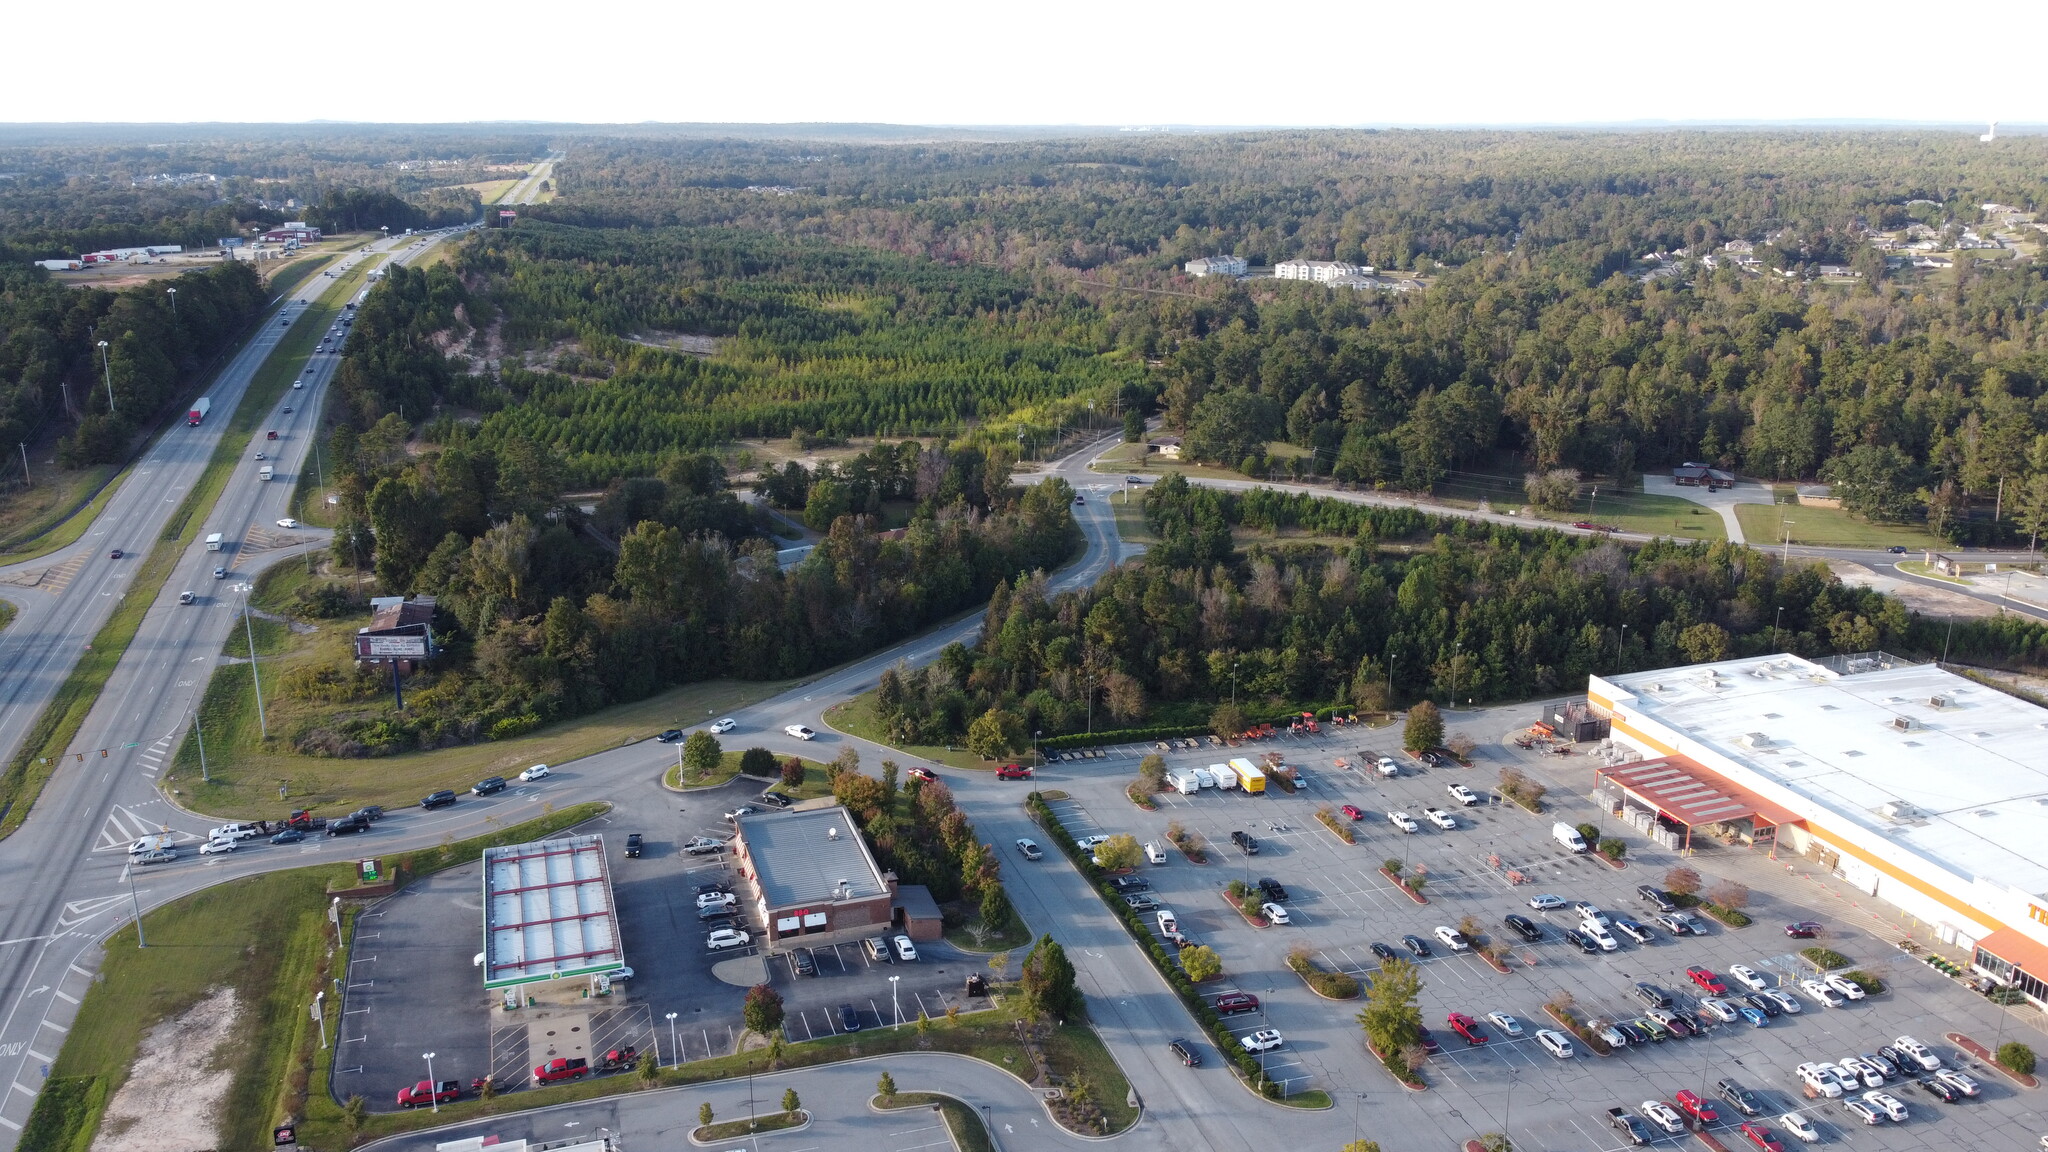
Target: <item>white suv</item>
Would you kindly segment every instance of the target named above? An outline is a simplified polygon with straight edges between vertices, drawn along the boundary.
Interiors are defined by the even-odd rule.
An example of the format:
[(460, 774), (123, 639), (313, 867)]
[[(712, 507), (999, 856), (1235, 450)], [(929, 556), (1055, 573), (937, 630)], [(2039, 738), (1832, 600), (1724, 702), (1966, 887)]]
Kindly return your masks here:
[(808, 741), (814, 739), (816, 733), (804, 725), (798, 724), (793, 724), (785, 727), (784, 731), (788, 735), (797, 739)]

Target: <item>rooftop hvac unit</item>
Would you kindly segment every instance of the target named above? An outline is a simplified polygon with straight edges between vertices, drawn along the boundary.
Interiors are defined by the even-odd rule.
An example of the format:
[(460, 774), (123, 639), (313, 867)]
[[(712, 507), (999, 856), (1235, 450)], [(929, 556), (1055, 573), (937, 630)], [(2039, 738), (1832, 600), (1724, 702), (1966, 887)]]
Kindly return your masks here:
[(1767, 735), (1760, 732), (1750, 732), (1745, 734), (1740, 738), (1743, 746), (1753, 749), (1766, 748), (1772, 746), (1772, 739)]
[(1900, 800), (1891, 800), (1879, 806), (1878, 813), (1888, 819), (1902, 821), (1914, 819), (1921, 815), (1920, 811), (1911, 803)]
[(1930, 707), (1938, 710), (1952, 706), (1952, 702), (1951, 698), (1945, 695), (1936, 695), (1927, 699), (1926, 703)]
[(1902, 732), (1914, 731), (1920, 725), (1911, 717), (1900, 715), (1893, 718), (1890, 726), (1896, 730)]

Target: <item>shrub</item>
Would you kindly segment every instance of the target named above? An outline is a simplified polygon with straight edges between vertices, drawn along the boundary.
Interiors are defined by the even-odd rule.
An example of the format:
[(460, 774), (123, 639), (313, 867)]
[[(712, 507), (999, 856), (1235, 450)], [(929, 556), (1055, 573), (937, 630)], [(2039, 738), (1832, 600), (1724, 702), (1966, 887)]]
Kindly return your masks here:
[(1750, 893), (1746, 886), (1730, 880), (1717, 881), (1713, 887), (1703, 894), (1703, 898), (1709, 903), (1725, 909), (1737, 910), (1745, 908), (1750, 898)]
[(1619, 860), (1624, 856), (1627, 848), (1625, 842), (1617, 838), (1610, 837), (1601, 840), (1598, 845), (1598, 852), (1612, 859)]
[(1394, 858), (1387, 858), (1383, 863), (1382, 867), (1388, 873), (1398, 877), (1403, 868), (1403, 864), (1401, 860)]
[(1316, 818), (1347, 844), (1356, 843), (1356, 835), (1348, 820), (1340, 820), (1329, 805), (1323, 805), (1316, 810)]
[(1219, 957), (1213, 949), (1205, 945), (1198, 945), (1180, 951), (1180, 960), (1181, 966), (1191, 981), (1199, 982), (1211, 979), (1221, 974), (1223, 967)]
[(1226, 891), (1232, 900), (1241, 902), (1251, 891), (1250, 886), (1243, 880), (1233, 879), (1226, 887)]
[(1259, 893), (1252, 893), (1243, 897), (1238, 906), (1241, 913), (1248, 918), (1257, 919), (1263, 916), (1262, 906), (1263, 901)]
[(2023, 1075), (2030, 1075), (2035, 1071), (2036, 1059), (2035, 1054), (2030, 1047), (2017, 1041), (2009, 1041), (2000, 1045), (1996, 1054), (1996, 1060), (2000, 1065), (2013, 1072)]
[(1469, 736), (1461, 733), (1452, 736), (1446, 741), (1445, 746), (1452, 754), (1462, 761), (1468, 760), (1476, 747), (1476, 742)]
[(1587, 844), (1596, 844), (1599, 840), (1599, 830), (1596, 825), (1589, 823), (1579, 823), (1576, 828), (1582, 840)]
[(1411, 707), (1404, 725), (1403, 740), (1404, 749), (1411, 752), (1419, 752), (1440, 746), (1444, 737), (1444, 726), (1441, 712), (1432, 702), (1425, 700)]
[(1884, 992), (1886, 987), (1881, 979), (1873, 974), (1863, 970), (1852, 970), (1843, 974), (1843, 978), (1857, 985), (1867, 994), (1874, 995)]
[(1701, 889), (1702, 881), (1698, 872), (1690, 867), (1678, 864), (1666, 872), (1664, 879), (1664, 887), (1666, 891), (1675, 895), (1690, 896), (1697, 894)]
[(1136, 868), (1142, 859), (1142, 849), (1135, 837), (1127, 833), (1115, 835), (1094, 849), (1094, 858), (1098, 866), (1110, 871), (1119, 871)]
[(1851, 961), (1840, 953), (1824, 947), (1815, 946), (1802, 949), (1799, 954), (1817, 967), (1824, 970), (1847, 967)]
[(775, 776), (781, 769), (772, 751), (759, 747), (745, 749), (740, 758), (739, 769), (741, 773), (749, 776), (764, 778)]
[(1745, 927), (1753, 923), (1753, 919), (1742, 911), (1708, 902), (1701, 905), (1707, 912), (1728, 927), (1736, 928)]

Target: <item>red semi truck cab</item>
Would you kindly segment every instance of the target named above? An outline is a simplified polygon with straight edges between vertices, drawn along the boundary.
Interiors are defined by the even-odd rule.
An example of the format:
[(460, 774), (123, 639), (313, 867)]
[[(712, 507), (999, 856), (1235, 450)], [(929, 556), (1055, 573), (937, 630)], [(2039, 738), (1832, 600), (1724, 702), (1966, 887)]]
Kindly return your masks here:
[(195, 401), (192, 407), (188, 412), (188, 426), (197, 426), (201, 423), (210, 410), (210, 398), (202, 397)]

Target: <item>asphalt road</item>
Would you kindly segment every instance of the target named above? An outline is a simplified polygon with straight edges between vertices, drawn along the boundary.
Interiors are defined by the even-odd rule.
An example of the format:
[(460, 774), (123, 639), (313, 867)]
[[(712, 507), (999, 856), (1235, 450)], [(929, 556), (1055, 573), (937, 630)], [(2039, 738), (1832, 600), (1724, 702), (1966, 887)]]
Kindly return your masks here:
[[(236, 619), (245, 584), (264, 566), (300, 555), (325, 533), (278, 530), (297, 472), (310, 456), (313, 415), (340, 357), (315, 354), (303, 389), (288, 390), (269, 420), (258, 428), (220, 498), (162, 589), (131, 589), (130, 576), (162, 532), (164, 521), (199, 478), (258, 367), (287, 333), (272, 313), (208, 391), (213, 413), (199, 428), (177, 422), (155, 442), (79, 543), (55, 555), (0, 571), (0, 580), (26, 571), (71, 572), (30, 587), (0, 584), (20, 613), (0, 637), (0, 756), (10, 754), (122, 596), (133, 594), (154, 598), (140, 629), (73, 744), (86, 757), (57, 769), (25, 824), (0, 847), (0, 1075), (10, 1082), (0, 1106), (0, 1147), (10, 1149), (97, 965), (99, 939), (126, 916), (133, 900), (149, 906), (235, 875), (283, 863), (281, 852), (262, 862), (256, 852), (202, 861), (188, 848), (178, 861), (130, 875), (124, 846), (144, 834), (170, 826), (177, 841), (203, 837), (205, 822), (180, 813), (161, 797), (154, 781), (176, 746)], [(343, 264), (423, 251), (426, 242), (416, 237), (377, 241), (374, 255), (348, 255)], [(283, 306), (292, 315), (333, 285), (325, 275), (310, 277)], [(271, 456), (277, 479), (257, 481), (256, 450)], [(235, 550), (209, 553), (203, 537), (221, 531)], [(177, 603), (185, 589), (199, 595), (193, 606)], [(223, 563), (232, 577), (215, 581), (210, 572)], [(118, 562), (107, 555), (117, 546), (130, 554)]]
[(501, 206), (513, 206), (533, 203), (540, 194), (540, 185), (552, 177), (554, 165), (566, 157), (566, 152), (557, 151), (552, 153), (538, 164), (496, 203)]

